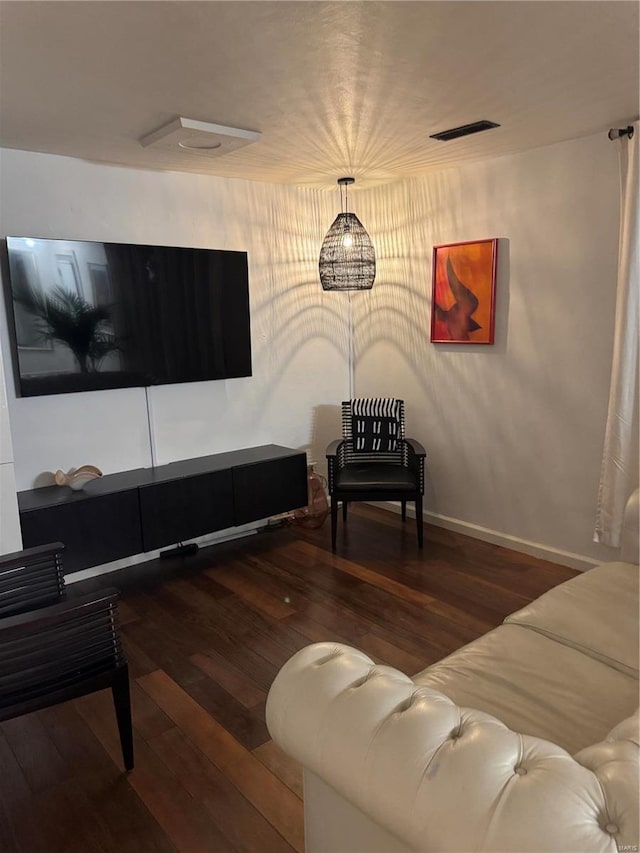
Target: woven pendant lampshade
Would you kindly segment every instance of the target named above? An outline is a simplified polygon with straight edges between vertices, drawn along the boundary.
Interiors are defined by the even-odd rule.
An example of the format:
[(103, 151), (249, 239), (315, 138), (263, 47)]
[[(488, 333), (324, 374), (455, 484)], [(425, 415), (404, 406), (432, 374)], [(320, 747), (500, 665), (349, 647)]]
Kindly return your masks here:
[[(356, 215), (345, 211), (339, 214), (332, 224), (322, 244), (319, 263), (319, 273), (323, 290), (336, 290), (347, 291), (372, 289), (376, 272), (375, 251), (369, 235)], [(338, 183), (341, 188), (346, 187), (354, 182), (354, 178), (339, 178)]]

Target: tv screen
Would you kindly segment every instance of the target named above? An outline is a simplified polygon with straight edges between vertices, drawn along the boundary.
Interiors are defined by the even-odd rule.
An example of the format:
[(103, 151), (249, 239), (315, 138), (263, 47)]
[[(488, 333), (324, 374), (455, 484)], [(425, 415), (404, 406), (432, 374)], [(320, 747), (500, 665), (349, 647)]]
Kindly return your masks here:
[(247, 256), (245, 252), (19, 237), (7, 237), (10, 286), (8, 314), (13, 324), (13, 341), (19, 395), (30, 396), (114, 388), (233, 378), (251, 376), (251, 352)]

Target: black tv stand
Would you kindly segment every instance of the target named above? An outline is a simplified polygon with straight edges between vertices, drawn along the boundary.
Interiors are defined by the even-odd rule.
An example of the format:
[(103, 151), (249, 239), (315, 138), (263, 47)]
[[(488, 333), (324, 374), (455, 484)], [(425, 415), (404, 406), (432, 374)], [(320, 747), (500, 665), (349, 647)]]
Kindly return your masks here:
[[(306, 454), (286, 447), (266, 445), (175, 462), (167, 465), (111, 474), (91, 482), (81, 491), (55, 486), (20, 492), (18, 498), (24, 548), (61, 540), (66, 546), (64, 562), (67, 573), (103, 564), (144, 552), (154, 551), (212, 533), (263, 519), (306, 505), (307, 501)], [(185, 557), (190, 544), (177, 551)]]

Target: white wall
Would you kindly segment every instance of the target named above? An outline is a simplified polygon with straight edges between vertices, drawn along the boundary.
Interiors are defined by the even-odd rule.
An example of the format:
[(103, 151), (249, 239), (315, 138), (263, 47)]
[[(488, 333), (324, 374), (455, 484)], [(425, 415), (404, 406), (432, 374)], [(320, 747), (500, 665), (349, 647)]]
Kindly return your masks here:
[[(248, 251), (254, 376), (250, 378), (154, 387), (149, 392), (157, 464), (266, 442), (311, 449), (313, 456), (322, 459), (325, 446), (340, 427), (336, 403), (347, 394), (346, 324), (330, 295), (323, 295), (316, 275), (320, 243), (334, 215), (333, 197), (309, 190), (178, 173), (159, 173), (100, 165), (62, 157), (4, 149), (0, 161), (0, 234), (219, 248)], [(1, 327), (17, 486), (20, 491), (47, 482), (42, 473), (90, 463), (99, 466), (105, 473), (151, 465), (151, 455), (144, 389), (128, 389), (16, 399), (4, 315)]]
[[(409, 432), (424, 442), (428, 452), (427, 510), (442, 523), (571, 564), (615, 556), (591, 541), (611, 365), (618, 224), (617, 150), (603, 134), (353, 194), (355, 209), (375, 240), (379, 271), (373, 292), (354, 295), (357, 358), (356, 394), (396, 395), (406, 399)], [(175, 173), (151, 173), (26, 152), (2, 151), (0, 233), (238, 249), (249, 251), (254, 374), (253, 378), (150, 388), (153, 435), (159, 462), (271, 441), (297, 447), (312, 445), (313, 455), (322, 461), (325, 443), (339, 434), (338, 402), (347, 396), (345, 303), (340, 294), (322, 294), (316, 275), (320, 243), (336, 211), (337, 194)], [(25, 399), (14, 398), (5, 328), (1, 327), (18, 489), (30, 488), (43, 472), (85, 463), (97, 464), (106, 472), (151, 464), (144, 391), (132, 389)], [(490, 348), (429, 344), (432, 245), (492, 236), (500, 237), (496, 344)]]
[[(571, 553), (592, 559), (612, 558), (612, 551), (591, 542), (609, 389), (616, 286), (619, 189), (616, 147), (603, 134), (484, 162), (373, 190), (360, 201), (358, 211), (376, 246), (379, 270), (373, 292), (356, 295), (356, 395), (395, 395), (407, 400), (408, 432), (424, 443), (428, 453), (427, 510), (451, 519), (457, 528), (507, 544), (515, 536), (514, 546), (553, 556), (557, 548), (560, 561), (572, 563)], [(432, 245), (496, 236), (500, 238), (495, 346), (432, 345), (429, 341)]]
[(12, 447), (9, 418), (5, 390), (2, 354), (0, 349), (0, 555), (20, 550), (22, 544), (16, 500), (16, 489)]

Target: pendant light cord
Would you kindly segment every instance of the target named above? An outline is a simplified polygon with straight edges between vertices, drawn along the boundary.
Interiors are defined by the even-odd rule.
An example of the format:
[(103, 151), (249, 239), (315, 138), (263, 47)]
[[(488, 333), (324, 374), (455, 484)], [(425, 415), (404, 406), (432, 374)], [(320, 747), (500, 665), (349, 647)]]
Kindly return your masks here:
[(348, 293), (348, 362), (349, 384), (349, 399), (354, 399), (355, 383), (355, 364), (354, 341), (354, 324), (352, 298), (352, 293), (350, 290)]
[(155, 436), (153, 425), (152, 406), (149, 394), (149, 389), (146, 385), (144, 389), (145, 395), (149, 443), (151, 463), (152, 468), (157, 466), (157, 458)]

